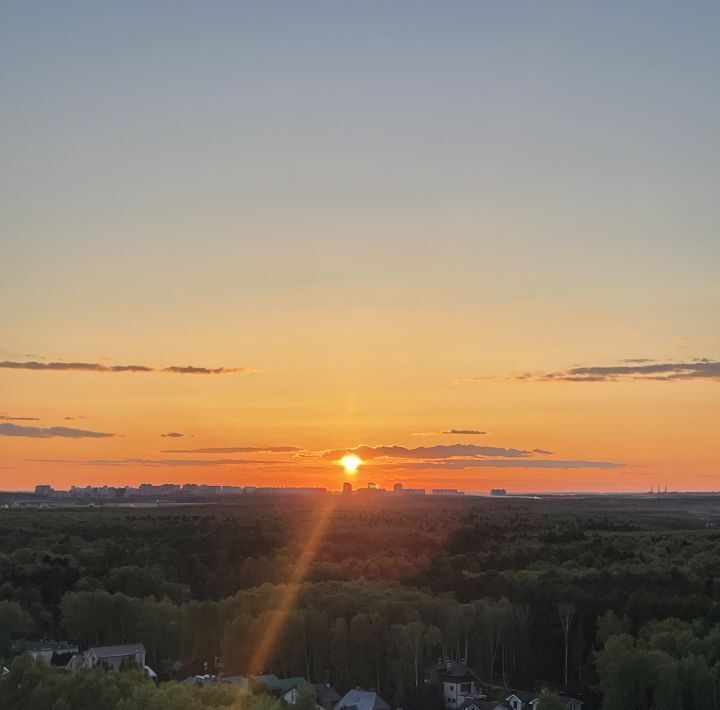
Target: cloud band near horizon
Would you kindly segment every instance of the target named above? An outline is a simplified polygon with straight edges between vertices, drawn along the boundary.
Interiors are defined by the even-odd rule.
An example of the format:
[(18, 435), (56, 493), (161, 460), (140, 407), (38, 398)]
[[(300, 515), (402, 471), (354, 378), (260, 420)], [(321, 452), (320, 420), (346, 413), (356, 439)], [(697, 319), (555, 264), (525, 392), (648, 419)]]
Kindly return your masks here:
[[(580, 366), (549, 372), (526, 372), (513, 375), (505, 379), (512, 382), (607, 382), (630, 381), (655, 381), (666, 382), (699, 380), (720, 382), (720, 361), (707, 358), (678, 362), (665, 362), (639, 358), (621, 360), (623, 364)], [(455, 379), (456, 384), (489, 382), (494, 378), (485, 376), (477, 376)]]
[(60, 426), (46, 427), (25, 426), (9, 423), (0, 423), (0, 436), (34, 438), (52, 438), (54, 437), (75, 439), (80, 438), (108, 438), (116, 436), (115, 434), (103, 432), (92, 431)]
[(235, 367), (231, 368), (223, 367), (211, 368), (188, 365), (182, 366), (171, 366), (160, 368), (144, 365), (131, 364), (127, 365), (106, 365), (101, 363), (85, 362), (50, 362), (28, 361), (7, 361), (0, 361), (0, 369), (39, 371), (90, 372), (109, 373), (154, 373), (214, 375), (231, 374), (246, 374), (258, 372), (255, 368), (243, 367)]

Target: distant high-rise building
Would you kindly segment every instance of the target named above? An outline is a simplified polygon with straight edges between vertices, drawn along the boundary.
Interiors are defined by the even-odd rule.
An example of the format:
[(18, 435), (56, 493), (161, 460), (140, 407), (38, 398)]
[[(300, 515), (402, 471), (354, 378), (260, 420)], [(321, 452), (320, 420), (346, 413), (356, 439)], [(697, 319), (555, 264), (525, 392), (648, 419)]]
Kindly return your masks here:
[(396, 484), (395, 482), (393, 489), (395, 493), (402, 493), (403, 491), (403, 484), (399, 482), (397, 482)]
[(35, 494), (41, 496), (49, 496), (53, 491), (52, 485), (43, 484), (39, 484), (41, 485), (36, 485), (35, 490)]
[(505, 496), (508, 494), (507, 493), (506, 489), (502, 488), (492, 488), (490, 492), (491, 496)]
[(350, 495), (352, 492), (352, 484), (349, 482), (344, 482), (343, 485), (342, 489), (342, 493), (345, 495)]
[(377, 490), (377, 484), (373, 482), (369, 482), (367, 485), (367, 489), (372, 490)]

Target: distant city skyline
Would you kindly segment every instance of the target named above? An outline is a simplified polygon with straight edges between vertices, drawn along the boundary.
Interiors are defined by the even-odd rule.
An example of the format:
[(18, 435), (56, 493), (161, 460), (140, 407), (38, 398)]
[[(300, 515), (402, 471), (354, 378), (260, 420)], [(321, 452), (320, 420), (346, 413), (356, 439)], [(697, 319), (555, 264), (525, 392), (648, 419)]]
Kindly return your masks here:
[[(328, 3), (78, 3), (17, 3), (2, 9), (0, 52), (3, 111), (0, 143), (0, 488), (204, 480), (226, 485), (355, 487), (368, 485), (536, 492), (645, 492), (653, 485), (701, 492), (720, 488), (717, 424), (720, 419), (720, 240), (718, 236), (720, 6), (709, 3), (567, 3)], [(341, 461), (348, 455), (361, 460), (353, 474)]]

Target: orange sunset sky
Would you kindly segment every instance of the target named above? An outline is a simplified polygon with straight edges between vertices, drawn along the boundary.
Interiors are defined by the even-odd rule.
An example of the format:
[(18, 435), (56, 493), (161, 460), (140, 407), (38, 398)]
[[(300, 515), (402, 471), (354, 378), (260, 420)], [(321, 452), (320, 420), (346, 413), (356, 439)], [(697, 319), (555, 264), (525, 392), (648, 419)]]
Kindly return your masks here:
[[(154, 3), (77, 3), (79, 12), (67, 13), (61, 3), (11, 3), (2, 10), (0, 56), (3, 108), (0, 151), (0, 489), (189, 481), (241, 485), (319, 485), (338, 490), (343, 483), (462, 488), (467, 491), (645, 491), (660, 484), (672, 490), (720, 490), (720, 291), (719, 184), (718, 7), (612, 3), (306, 3)], [(365, 461), (350, 479), (336, 461), (354, 451)]]

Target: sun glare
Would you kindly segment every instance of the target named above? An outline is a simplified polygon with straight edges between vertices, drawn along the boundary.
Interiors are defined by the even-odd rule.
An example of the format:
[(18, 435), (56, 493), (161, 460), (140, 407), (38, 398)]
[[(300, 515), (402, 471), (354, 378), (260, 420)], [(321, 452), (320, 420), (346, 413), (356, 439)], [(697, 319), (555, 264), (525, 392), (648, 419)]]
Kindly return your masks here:
[(340, 464), (344, 467), (346, 474), (355, 474), (359, 466), (363, 463), (361, 459), (357, 456), (352, 454), (348, 454), (340, 459)]

